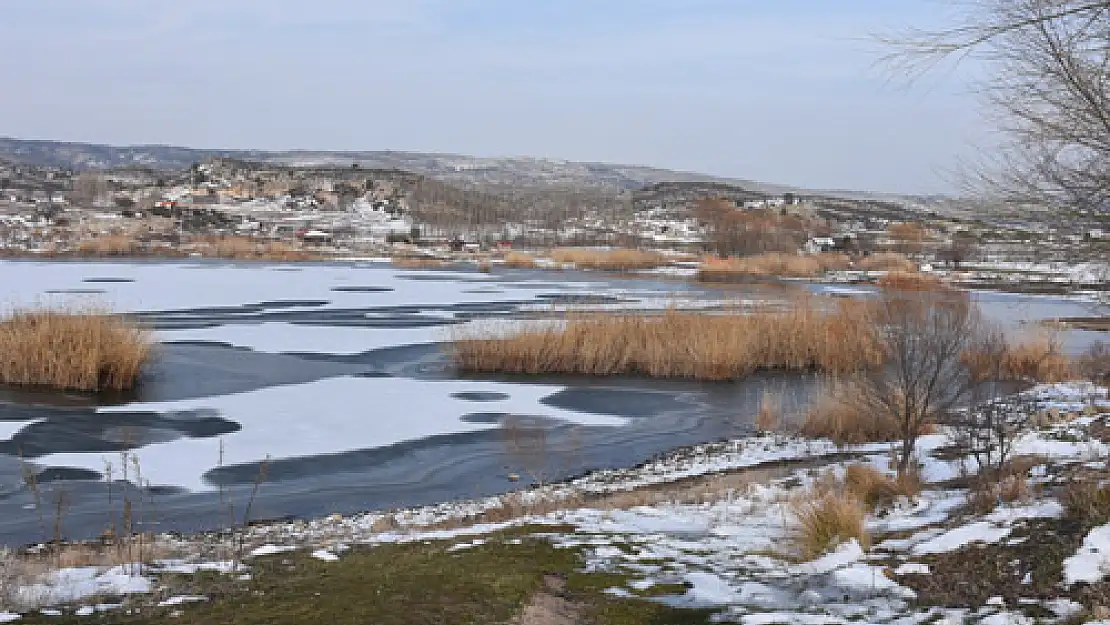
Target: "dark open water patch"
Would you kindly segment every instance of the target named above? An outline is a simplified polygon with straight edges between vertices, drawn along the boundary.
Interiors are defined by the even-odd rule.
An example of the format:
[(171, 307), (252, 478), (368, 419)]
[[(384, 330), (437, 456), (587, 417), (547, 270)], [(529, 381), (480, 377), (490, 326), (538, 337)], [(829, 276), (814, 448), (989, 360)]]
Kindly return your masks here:
[(545, 405), (568, 410), (628, 418), (655, 417), (668, 412), (691, 408), (690, 404), (672, 392), (662, 392), (621, 388), (567, 388), (541, 400)]
[(343, 286), (339, 287), (332, 287), (330, 290), (334, 292), (351, 293), (376, 293), (391, 292), (396, 290), (390, 287), (370, 286)]
[(469, 391), (465, 392), (459, 392), (451, 394), (453, 398), (476, 402), (486, 402), (507, 400), (510, 396), (508, 394), (497, 392)]
[(320, 307), (331, 303), (327, 300), (271, 300), (257, 303), (254, 307), (263, 309), (291, 308), (296, 307)]
[(80, 481), (98, 481), (104, 476), (98, 472), (86, 469), (66, 467), (52, 467), (43, 470), (35, 474), (35, 481), (39, 484), (45, 484), (55, 482)]
[(168, 413), (140, 412), (97, 412), (93, 409), (67, 409), (69, 410), (33, 411), (40, 419), (29, 424), (6, 441), (0, 441), (0, 454), (33, 459), (57, 453), (107, 453), (120, 452), (153, 444), (170, 442), (182, 438), (212, 438), (236, 432), (242, 428), (239, 424), (204, 410)]
[(580, 294), (558, 293), (556, 294), (537, 294), (536, 298), (552, 304), (580, 305), (595, 304), (607, 304), (638, 301), (632, 299), (628, 299), (611, 296), (591, 294)]
[(376, 379), (394, 377), (394, 376), (386, 372), (380, 371), (363, 371), (353, 374), (353, 377)]
[(466, 414), (460, 417), (460, 421), (473, 424), (481, 424), (485, 425), (498, 424), (512, 416), (511, 413), (497, 412), (478, 412)]
[(93, 277), (89, 278), (84, 278), (82, 281), (86, 283), (131, 283), (135, 282), (135, 279), (122, 277)]
[[(422, 282), (450, 282), (473, 283), (489, 283), (490, 279), (484, 278), (470, 277), (477, 274), (470, 272), (456, 271), (452, 275), (428, 274), (398, 274), (394, 278)], [(436, 271), (445, 271), (446, 269)]]

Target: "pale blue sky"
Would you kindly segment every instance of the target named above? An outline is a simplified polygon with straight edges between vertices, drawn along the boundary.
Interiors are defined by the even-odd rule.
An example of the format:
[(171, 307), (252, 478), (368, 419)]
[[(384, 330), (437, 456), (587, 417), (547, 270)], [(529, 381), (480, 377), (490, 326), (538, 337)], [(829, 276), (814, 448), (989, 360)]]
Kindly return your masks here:
[(936, 74), (907, 90), (874, 64), (881, 51), (868, 36), (877, 31), (941, 23), (944, 5), (928, 0), (2, 0), (0, 12), (0, 135), (123, 144), (162, 143), (219, 148), (443, 151), (487, 156), (520, 155), (652, 165), (803, 186), (914, 192), (946, 191), (945, 170), (987, 137), (965, 75), (975, 68)]

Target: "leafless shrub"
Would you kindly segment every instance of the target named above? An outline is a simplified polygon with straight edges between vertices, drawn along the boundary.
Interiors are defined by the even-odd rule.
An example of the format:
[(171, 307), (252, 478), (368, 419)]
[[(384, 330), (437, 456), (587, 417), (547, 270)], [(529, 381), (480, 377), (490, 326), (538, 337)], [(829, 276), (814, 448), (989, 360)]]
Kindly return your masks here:
[(904, 473), (913, 461), (918, 437), (967, 397), (973, 382), (962, 358), (984, 331), (983, 323), (967, 294), (942, 288), (908, 290), (887, 288), (882, 290), (870, 310), (869, 321), (880, 335), (879, 348), (883, 365), (862, 371), (857, 377), (860, 405), (897, 423), (900, 445), (898, 456), (899, 474)]

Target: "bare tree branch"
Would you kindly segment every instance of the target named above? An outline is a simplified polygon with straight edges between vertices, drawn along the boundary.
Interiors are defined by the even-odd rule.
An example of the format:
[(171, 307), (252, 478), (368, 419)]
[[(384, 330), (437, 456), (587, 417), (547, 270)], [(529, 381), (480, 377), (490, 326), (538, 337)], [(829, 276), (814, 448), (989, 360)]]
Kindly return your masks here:
[(1006, 139), (996, 152), (972, 165), (967, 177), (977, 189), (1011, 202), (1069, 206), (1090, 210), (1106, 210), (1110, 205), (1110, 0), (952, 0), (962, 11), (957, 24), (947, 29), (935, 31), (912, 30), (879, 39), (893, 49), (884, 61), (914, 79), (948, 59), (963, 60), (973, 55), (983, 59), (992, 74), (980, 86), (985, 102), (995, 114), (995, 123)]

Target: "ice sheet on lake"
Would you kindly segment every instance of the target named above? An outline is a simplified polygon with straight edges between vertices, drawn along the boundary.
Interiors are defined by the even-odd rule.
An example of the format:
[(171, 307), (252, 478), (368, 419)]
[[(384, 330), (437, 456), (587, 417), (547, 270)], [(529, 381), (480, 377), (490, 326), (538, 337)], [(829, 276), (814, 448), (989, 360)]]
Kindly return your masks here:
[(471, 336), (492, 337), (503, 336), (519, 330), (549, 327), (560, 322), (556, 320), (487, 319), (459, 324), (406, 328), (356, 328), (296, 324), (281, 322), (271, 322), (255, 324), (236, 324), (205, 328), (163, 331), (158, 332), (159, 340), (166, 342), (204, 342), (221, 343), (265, 353), (302, 353), (352, 355), (380, 349), (414, 345), (433, 344)]
[[(290, 267), (254, 264), (179, 263), (25, 262), (0, 261), (0, 276), (5, 288), (5, 305), (21, 306), (58, 302), (83, 301), (109, 307), (119, 312), (185, 310), (214, 307), (230, 307), (271, 302), (314, 300), (328, 302), (322, 309), (399, 305), (412, 306), (532, 300), (534, 294), (522, 288), (493, 289), (483, 288), (499, 285), (498, 276), (468, 272), (413, 272), (386, 265), (301, 265)], [(603, 283), (561, 283), (544, 281), (516, 284), (543, 290), (580, 292), (589, 288), (605, 288)], [(378, 292), (334, 291), (346, 287), (384, 287), (392, 290)], [(103, 291), (95, 294), (70, 294), (65, 292), (91, 289)], [(84, 280), (100, 278), (117, 280), (89, 282)]]
[(384, 348), (433, 343), (449, 339), (449, 329), (445, 327), (389, 328), (352, 328), (321, 326), (310, 326), (279, 322), (226, 325), (215, 327), (157, 332), (162, 342), (180, 341), (221, 343), (265, 353), (306, 353), (351, 355)]
[(19, 432), (29, 425), (30, 425), (36, 422), (32, 420), (33, 421), (0, 421), (0, 441), (9, 440)]
[[(268, 457), (277, 459), (312, 456), (383, 447), (436, 435), (482, 431), (498, 428), (498, 424), (464, 422), (459, 416), (475, 411), (544, 417), (593, 426), (621, 426), (627, 422), (622, 418), (583, 413), (546, 406), (540, 400), (564, 389), (560, 386), (498, 383), (457, 380), (430, 381), (399, 378), (340, 377), (303, 384), (280, 386), (237, 394), (169, 402), (143, 403), (100, 409), (104, 411), (150, 411), (162, 413), (208, 408), (243, 426), (240, 431), (215, 439), (183, 439), (150, 445), (136, 451), (144, 477), (153, 484), (177, 486), (194, 490), (211, 490), (201, 476), (217, 465), (222, 439), (225, 466), (258, 462)], [(98, 453), (59, 453), (36, 459), (37, 464), (81, 468), (100, 472), (111, 457)], [(478, 404), (451, 395), (462, 392), (499, 393), (508, 397)]]

